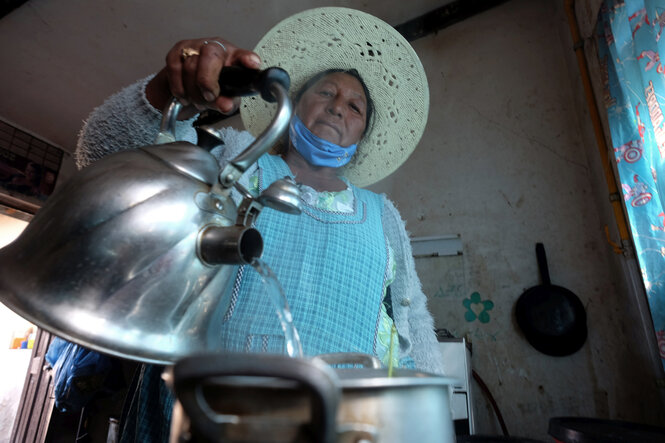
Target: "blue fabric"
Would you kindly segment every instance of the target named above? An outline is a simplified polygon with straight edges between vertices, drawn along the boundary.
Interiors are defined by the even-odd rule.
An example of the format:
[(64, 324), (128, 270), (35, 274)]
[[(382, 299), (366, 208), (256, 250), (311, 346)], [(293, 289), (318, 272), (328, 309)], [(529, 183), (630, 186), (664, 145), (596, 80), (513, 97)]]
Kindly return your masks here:
[[(383, 285), (387, 270), (387, 248), (381, 220), (383, 199), (374, 193), (353, 187), (356, 208), (353, 213), (331, 212), (304, 205), (301, 216), (290, 215), (266, 208), (257, 219), (256, 228), (270, 240), (265, 242), (263, 259), (273, 271), (284, 288), (302, 344), (306, 356), (332, 352), (358, 352), (376, 354), (376, 338), (383, 293)], [(226, 348), (234, 351), (284, 353), (284, 335), (272, 304), (257, 272), (249, 266), (245, 266), (239, 276), (230, 306), (221, 329)], [(281, 157), (265, 155), (260, 159), (259, 188), (264, 189), (275, 180), (292, 173)]]
[(55, 407), (62, 412), (72, 412), (79, 411), (104, 387), (106, 379), (112, 368), (111, 358), (60, 338), (56, 336), (49, 346), (45, 359), (54, 370), (54, 391)]
[(357, 143), (347, 147), (343, 147), (321, 138), (312, 133), (303, 123), (298, 116), (294, 114), (291, 120), (290, 127), (290, 140), (298, 152), (311, 164), (316, 166), (331, 167), (340, 167), (347, 164), (355, 153), (357, 149)]
[(130, 404), (127, 414), (122, 424), (123, 428), (121, 434), (120, 443), (165, 443), (169, 441), (171, 419), (174, 400), (174, 395), (166, 386), (161, 377), (164, 367), (156, 365), (144, 364), (139, 371), (136, 390), (132, 394), (132, 398), (127, 400)]
[(602, 5), (597, 25), (598, 52), (604, 83), (604, 99), (616, 162), (630, 225), (659, 345), (661, 361), (665, 368), (665, 140), (665, 128), (662, 107), (665, 102), (665, 60), (661, 61), (660, 54), (665, 48), (665, 0), (606, 0)]
[(72, 343), (58, 337), (55, 337), (49, 345), (45, 358), (46, 362), (53, 368), (62, 354), (63, 356), (67, 349)]

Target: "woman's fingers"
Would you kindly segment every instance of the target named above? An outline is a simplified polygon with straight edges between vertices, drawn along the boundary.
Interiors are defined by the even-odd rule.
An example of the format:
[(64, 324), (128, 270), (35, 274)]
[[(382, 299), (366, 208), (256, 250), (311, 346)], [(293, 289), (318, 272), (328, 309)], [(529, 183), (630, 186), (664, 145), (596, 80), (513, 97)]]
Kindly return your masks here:
[(184, 40), (177, 43), (168, 53), (166, 57), (166, 70), (170, 92), (184, 104), (192, 104), (200, 110), (207, 108), (214, 108), (226, 113), (233, 112), (237, 107), (237, 103), (231, 98), (219, 96), (220, 90), (218, 82), (219, 75), (224, 66), (240, 65), (255, 69), (260, 67), (260, 58), (251, 51), (241, 49), (221, 38), (216, 37), (206, 39)]
[(190, 49), (194, 49), (191, 45), (190, 41), (181, 41), (175, 44), (166, 55), (166, 71), (168, 83), (171, 94), (185, 104), (186, 100), (185, 88), (183, 82), (183, 75), (184, 63), (188, 58), (183, 51), (188, 48)]
[(237, 49), (234, 54), (235, 57), (238, 63), (246, 67), (254, 69), (259, 69), (261, 65), (261, 61), (258, 55), (252, 51), (241, 49)]
[(205, 40), (200, 50), (200, 53), (196, 76), (196, 81), (202, 96), (206, 102), (212, 103), (219, 94), (220, 89), (218, 83), (219, 74), (222, 68), (227, 65), (230, 58), (229, 52), (233, 50), (233, 46), (227, 42), (227, 46), (218, 40)]
[(238, 108), (240, 104), (240, 98), (238, 97), (231, 98), (223, 96), (218, 96), (215, 100), (215, 104), (217, 109), (224, 114), (231, 114), (235, 112)]

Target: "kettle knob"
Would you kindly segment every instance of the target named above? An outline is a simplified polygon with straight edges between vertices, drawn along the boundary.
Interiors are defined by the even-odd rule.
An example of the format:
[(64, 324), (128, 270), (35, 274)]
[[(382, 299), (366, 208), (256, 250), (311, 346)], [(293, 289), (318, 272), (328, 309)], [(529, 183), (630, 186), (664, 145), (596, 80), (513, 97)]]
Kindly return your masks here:
[(288, 214), (299, 215), (301, 212), (300, 190), (293, 179), (287, 176), (274, 182), (265, 190), (261, 194), (257, 199), (262, 205)]

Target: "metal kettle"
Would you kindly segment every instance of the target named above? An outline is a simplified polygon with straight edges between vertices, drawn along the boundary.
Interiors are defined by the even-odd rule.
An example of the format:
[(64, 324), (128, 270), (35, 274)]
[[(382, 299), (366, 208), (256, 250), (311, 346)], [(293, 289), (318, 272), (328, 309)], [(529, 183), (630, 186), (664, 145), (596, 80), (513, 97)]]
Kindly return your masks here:
[[(288, 96), (289, 78), (286, 72), (278, 68), (257, 71), (224, 69), (219, 77), (223, 95), (246, 95), (259, 92), (264, 100), (279, 102), (278, 110), (270, 126), (247, 148), (221, 170), (216, 160), (206, 149), (187, 142), (175, 142), (174, 128), (180, 105), (174, 100), (165, 111), (158, 143), (171, 142), (122, 151), (108, 156), (81, 170), (51, 196), (18, 238), (0, 251), (0, 301), (30, 321), (64, 338), (105, 353), (144, 362), (168, 364), (188, 355), (219, 350), (219, 344), (214, 325), (220, 324), (227, 308), (238, 265), (260, 256), (263, 248), (262, 236), (251, 225), (264, 206), (299, 214), (297, 188), (294, 183), (284, 179), (255, 199), (237, 182), (243, 172), (270, 148), (288, 126), (293, 110)], [(231, 198), (231, 191), (235, 186), (244, 198), (238, 207)]]

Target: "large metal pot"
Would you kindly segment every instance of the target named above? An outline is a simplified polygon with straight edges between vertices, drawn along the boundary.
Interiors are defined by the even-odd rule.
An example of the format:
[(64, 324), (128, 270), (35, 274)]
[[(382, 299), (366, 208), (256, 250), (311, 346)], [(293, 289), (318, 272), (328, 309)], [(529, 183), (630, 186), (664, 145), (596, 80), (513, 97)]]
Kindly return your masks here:
[(411, 370), (397, 369), (388, 377), (388, 369), (370, 368), (332, 368), (320, 358), (296, 359), (278, 355), (256, 354), (226, 354), (185, 358), (174, 366), (172, 375), (173, 385), (178, 399), (173, 414), (171, 442), (388, 442), (451, 443), (455, 441), (450, 404), (450, 391), (455, 380)]

